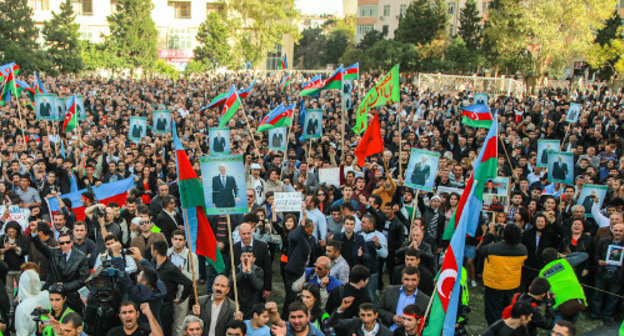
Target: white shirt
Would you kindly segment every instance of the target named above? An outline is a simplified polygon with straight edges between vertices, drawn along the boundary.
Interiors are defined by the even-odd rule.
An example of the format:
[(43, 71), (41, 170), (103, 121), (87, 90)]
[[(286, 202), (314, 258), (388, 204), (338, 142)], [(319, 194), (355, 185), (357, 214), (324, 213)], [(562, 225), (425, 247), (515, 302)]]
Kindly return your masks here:
[(215, 335), (216, 333), (216, 325), (218, 321), (220, 310), (223, 304), (223, 302), (222, 301), (221, 305), (217, 305), (213, 302), (212, 301), (211, 308), (211, 321), (210, 323), (208, 335)]

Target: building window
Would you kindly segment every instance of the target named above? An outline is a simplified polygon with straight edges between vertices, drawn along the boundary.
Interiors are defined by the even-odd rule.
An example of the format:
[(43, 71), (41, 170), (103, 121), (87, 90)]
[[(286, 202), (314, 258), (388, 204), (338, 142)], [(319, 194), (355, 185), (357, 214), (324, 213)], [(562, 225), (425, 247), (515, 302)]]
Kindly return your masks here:
[(372, 5), (367, 5), (365, 6), (359, 6), (358, 11), (358, 16), (361, 17), (373, 17), (377, 15), (377, 6)]
[(383, 16), (390, 16), (390, 12), (391, 6), (389, 5), (384, 5), (383, 12)]
[(206, 3), (206, 13), (207, 15), (213, 12), (222, 12), (223, 10), (223, 6), (219, 3), (215, 3), (210, 2)]
[(49, 9), (49, 0), (29, 0), (28, 2), (28, 6), (32, 8), (33, 10), (38, 11), (48, 11)]
[(384, 36), (388, 36), (389, 30), (389, 26), (387, 25), (383, 25), (382, 28), (382, 32)]
[(454, 2), (449, 2), (448, 5), (448, 14), (450, 15), (454, 15), (455, 13), (456, 3)]
[(93, 16), (93, 1), (91, 0), (72, 0), (72, 4), (74, 12), (79, 16)]
[(363, 25), (357, 25), (357, 34), (361, 36), (363, 36), (367, 34), (370, 31), (374, 30), (374, 25), (370, 24), (367, 24)]
[(168, 5), (174, 7), (174, 17), (177, 19), (191, 19), (191, 2), (189, 1), (170, 1), (169, 0)]
[(619, 0), (617, 6), (619, 8), (624, 8), (624, 0)]
[(170, 28), (168, 34), (168, 49), (184, 50), (187, 49), (187, 50), (192, 48), (192, 43), (195, 35), (191, 29), (187, 28)]
[(400, 16), (404, 16), (406, 12), (407, 6), (408, 5), (403, 4), (401, 5), (400, 6)]
[(267, 54), (266, 65), (266, 69), (269, 70), (277, 70), (281, 69), (282, 49), (282, 48), (281, 44), (277, 44), (274, 52), (270, 52)]
[(455, 25), (450, 24), (449, 27), (449, 35), (453, 36), (455, 35), (454, 26)]

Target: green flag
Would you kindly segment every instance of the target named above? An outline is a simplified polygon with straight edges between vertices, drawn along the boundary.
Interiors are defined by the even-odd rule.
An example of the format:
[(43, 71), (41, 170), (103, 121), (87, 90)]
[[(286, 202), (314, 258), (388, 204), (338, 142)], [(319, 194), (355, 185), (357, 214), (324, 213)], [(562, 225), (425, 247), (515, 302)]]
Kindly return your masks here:
[(378, 106), (385, 105), (390, 102), (398, 102), (400, 98), (399, 65), (397, 63), (375, 86), (375, 87), (368, 92), (358, 107), (356, 114), (356, 124), (353, 128), (353, 131), (358, 134), (362, 133), (367, 128), (367, 113), (369, 109)]

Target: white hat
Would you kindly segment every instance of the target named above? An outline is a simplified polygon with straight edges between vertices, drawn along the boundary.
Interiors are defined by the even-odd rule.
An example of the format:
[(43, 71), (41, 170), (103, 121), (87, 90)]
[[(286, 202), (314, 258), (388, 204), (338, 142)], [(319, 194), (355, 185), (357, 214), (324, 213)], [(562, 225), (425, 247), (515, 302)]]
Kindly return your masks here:
[(436, 195), (435, 195), (431, 197), (430, 200), (431, 201), (435, 200), (437, 199), (438, 201), (442, 201), (441, 200), (440, 196)]
[(258, 163), (253, 163), (250, 168), (253, 169), (259, 169), (260, 171), (261, 167)]

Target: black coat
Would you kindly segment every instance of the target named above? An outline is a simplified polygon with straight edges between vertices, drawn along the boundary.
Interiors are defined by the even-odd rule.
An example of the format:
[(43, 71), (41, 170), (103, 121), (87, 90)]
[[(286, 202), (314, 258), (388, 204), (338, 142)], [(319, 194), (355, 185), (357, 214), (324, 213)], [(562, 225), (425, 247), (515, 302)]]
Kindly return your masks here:
[(239, 190), (234, 177), (226, 174), (225, 181), (225, 185), (223, 185), (221, 179), (221, 174), (213, 177), (212, 180), (212, 201), (214, 205), (218, 208), (229, 207), (234, 207), (236, 203), (235, 199), (238, 194), (238, 190)]
[[(264, 283), (263, 287), (265, 291), (271, 291), (272, 273), (272, 268), (271, 259), (268, 250), (267, 244), (261, 241), (257, 240), (253, 240), (253, 250), (255, 259), (255, 265), (262, 269), (263, 273), (263, 279)], [(239, 242), (233, 245), (234, 257), (234, 261), (236, 266), (240, 265), (241, 261), (240, 260), (242, 247), (242, 243)], [(227, 273), (229, 276), (231, 273), (231, 263), (226, 263)]]
[(307, 234), (302, 226), (299, 226), (291, 231), (288, 236), (289, 252), (288, 261), (284, 269), (288, 272), (299, 276), (303, 274), (305, 270), (308, 258), (310, 255), (312, 246)]
[(176, 214), (176, 218), (177, 222), (173, 220), (173, 218), (163, 210), (162, 210), (156, 218), (155, 224), (160, 228), (166, 239), (168, 244), (171, 244), (172, 232), (178, 229), (178, 225), (183, 225), (182, 220), (178, 214)]
[[(180, 269), (178, 269), (168, 258), (160, 265), (156, 269), (160, 280), (164, 282), (167, 290), (164, 299), (164, 303), (173, 301), (176, 297), (178, 290), (178, 285), (183, 285), (183, 290), (181, 294), (180, 301), (184, 301), (192, 293), (192, 281), (184, 275)], [(153, 267), (144, 258), (140, 264), (144, 267)]]
[[(359, 317), (356, 317), (347, 319), (343, 318), (341, 313), (334, 312), (329, 319), (329, 324), (333, 327), (335, 331), (338, 336), (352, 336), (350, 335), (363, 336), (364, 334), (362, 328), (363, 325)], [(375, 322), (379, 325), (379, 329), (376, 335), (379, 336), (391, 336), (392, 333), (387, 327), (380, 323), (379, 319)]]
[(89, 271), (88, 262), (85, 255), (81, 251), (76, 248), (72, 248), (69, 259), (67, 263), (60, 248), (52, 248), (42, 242), (37, 235), (33, 239), (34, 246), (48, 259), (49, 265), (49, 271), (47, 279), (47, 286), (58, 282), (62, 282), (65, 290), (69, 293), (75, 292), (84, 285), (86, 280), (89, 275)]
[(331, 291), (326, 304), (325, 309), (328, 313), (333, 313), (341, 304), (343, 298), (352, 296), (354, 299), (353, 304), (342, 313), (342, 318), (358, 317), (359, 308), (360, 304), (370, 302), (372, 302), (370, 297), (366, 288), (358, 289), (348, 283)]

